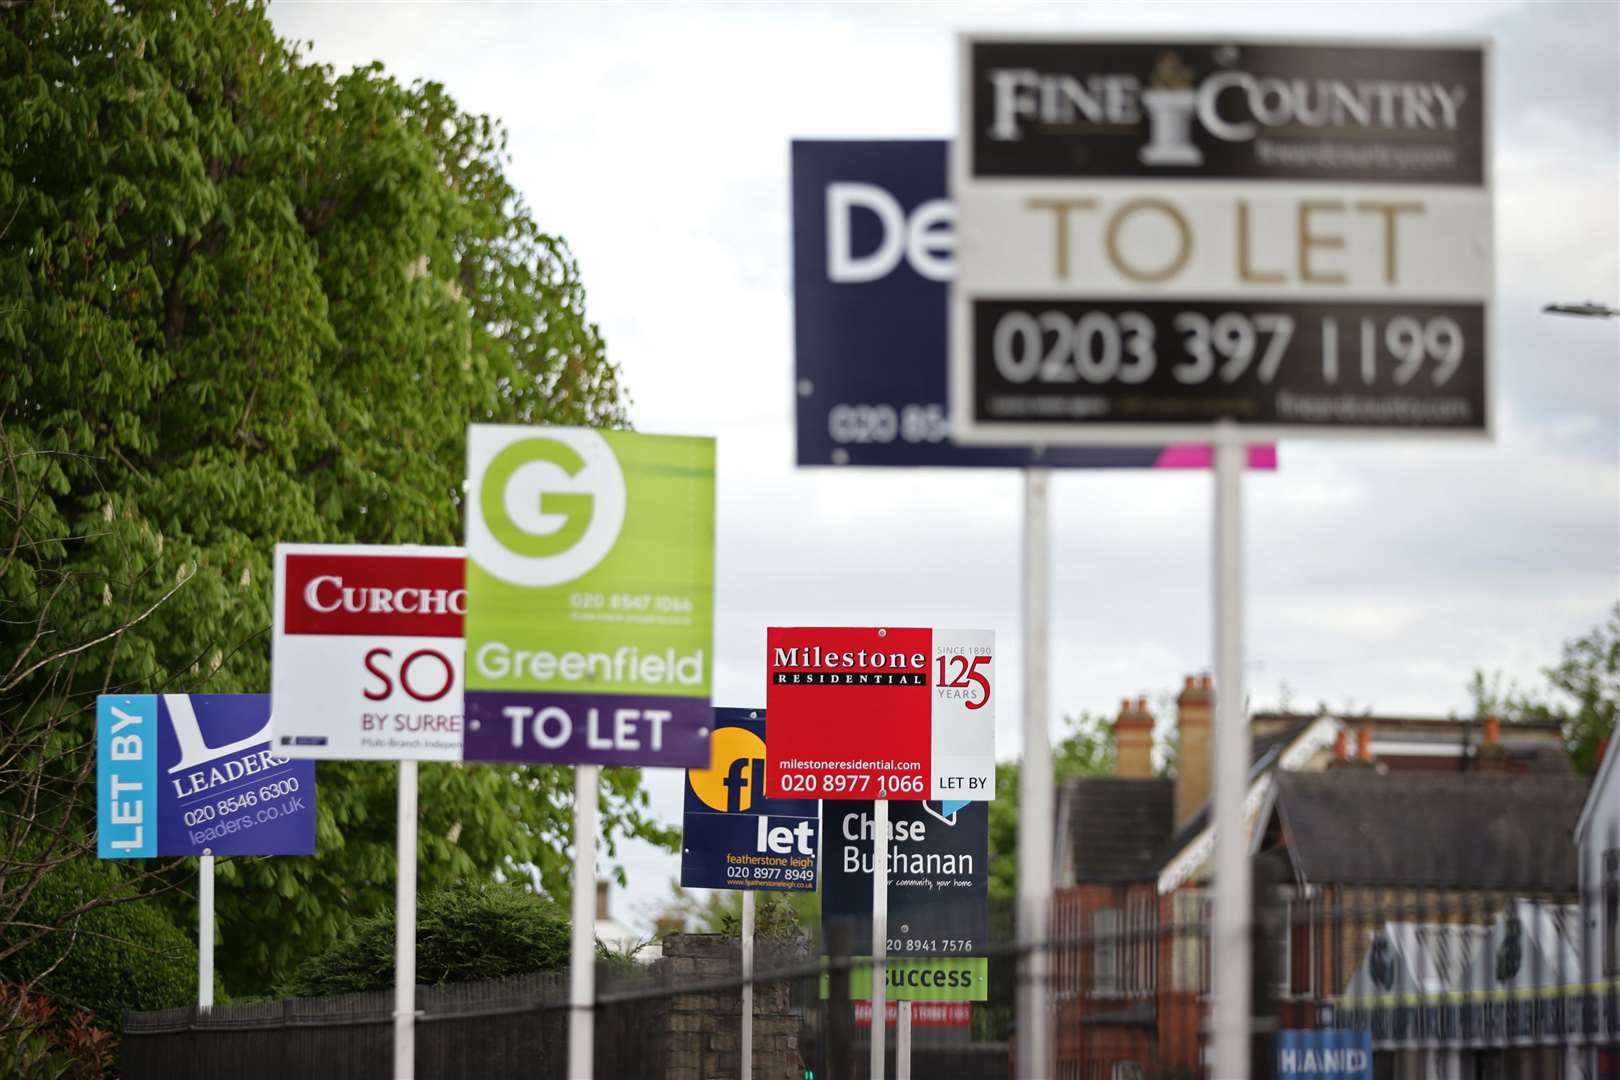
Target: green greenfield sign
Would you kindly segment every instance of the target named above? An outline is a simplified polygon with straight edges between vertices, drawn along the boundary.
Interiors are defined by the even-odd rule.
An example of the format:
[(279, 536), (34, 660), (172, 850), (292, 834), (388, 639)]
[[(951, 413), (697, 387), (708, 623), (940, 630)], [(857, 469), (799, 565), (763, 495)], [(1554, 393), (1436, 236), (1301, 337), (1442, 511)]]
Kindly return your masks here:
[(571, 428), (472, 425), (468, 437), (465, 759), (617, 765), (708, 766), (712, 663), (715, 459), (714, 440)]
[[(952, 957), (947, 958), (888, 960), (885, 968), (886, 1001), (988, 1001), (988, 957)], [(871, 1000), (872, 968), (861, 963), (850, 971), (850, 999), (855, 1000)], [(823, 974), (821, 978), (821, 998), (826, 999), (830, 992), (830, 976)]]

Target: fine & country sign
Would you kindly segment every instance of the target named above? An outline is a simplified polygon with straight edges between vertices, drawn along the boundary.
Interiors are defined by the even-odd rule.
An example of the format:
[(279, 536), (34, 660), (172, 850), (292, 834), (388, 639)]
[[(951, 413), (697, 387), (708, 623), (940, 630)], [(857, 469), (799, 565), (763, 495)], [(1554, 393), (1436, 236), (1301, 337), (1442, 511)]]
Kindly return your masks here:
[(1217, 422), (1237, 423), (1249, 437), (1279, 438), (1288, 432), (1483, 435), (1490, 432), (1492, 251), (1488, 48), (1480, 43), (1415, 45), (1374, 42), (965, 36), (961, 42), (961, 124), (952, 168), (959, 248), (952, 304), (952, 437), (968, 442), (1098, 443), (1209, 437)]

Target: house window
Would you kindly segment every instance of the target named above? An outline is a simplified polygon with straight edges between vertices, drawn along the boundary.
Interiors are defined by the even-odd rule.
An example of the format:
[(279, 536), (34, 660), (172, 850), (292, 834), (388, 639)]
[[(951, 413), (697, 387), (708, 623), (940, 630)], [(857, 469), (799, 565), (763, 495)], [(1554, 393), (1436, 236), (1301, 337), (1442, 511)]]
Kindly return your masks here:
[(1210, 988), (1211, 942), (1212, 903), (1202, 889), (1188, 887), (1173, 894), (1173, 906), (1171, 988), (1177, 991), (1208, 993)]
[(1603, 975), (1608, 976), (1620, 975), (1620, 850), (1610, 850), (1603, 855)]
[(1116, 995), (1120, 992), (1119, 957), (1120, 908), (1099, 908), (1092, 914), (1093, 952), (1093, 971), (1092, 988), (1095, 993), (1101, 995)]
[(1144, 1080), (1144, 1071), (1142, 1065), (1136, 1062), (1128, 1061), (1114, 1062), (1109, 1080)]
[(1316, 978), (1318, 966), (1317, 913), (1315, 897), (1313, 897), (1290, 909), (1290, 922), (1286, 929), (1290, 939), (1290, 963), (1289, 978), (1291, 995), (1297, 998), (1308, 998), (1316, 996)]
[(1157, 895), (1138, 893), (1127, 897), (1124, 911), (1123, 940), (1121, 946), (1121, 990), (1128, 995), (1150, 995), (1156, 991), (1156, 956), (1158, 945)]
[(1277, 926), (1273, 941), (1274, 954), (1271, 975), (1274, 992), (1278, 998), (1287, 999), (1290, 995), (1292, 976), (1292, 932), (1294, 905), (1292, 900), (1284, 900), (1281, 905), (1281, 919)]

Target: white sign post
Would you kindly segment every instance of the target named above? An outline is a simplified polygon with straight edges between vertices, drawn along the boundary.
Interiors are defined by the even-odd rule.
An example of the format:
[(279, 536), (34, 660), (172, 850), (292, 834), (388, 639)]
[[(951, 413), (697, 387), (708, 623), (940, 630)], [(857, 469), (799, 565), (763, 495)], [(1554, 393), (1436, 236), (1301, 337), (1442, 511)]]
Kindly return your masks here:
[(418, 811), (418, 760), (455, 761), (461, 759), (464, 586), (464, 552), (458, 548), (394, 546), (285, 544), (276, 546), (271, 719), (272, 746), (288, 758), (398, 761), (394, 1069), (395, 1080), (414, 1078)]
[(215, 860), (211, 850), (206, 849), (199, 859), (199, 907), (198, 1004), (200, 1009), (211, 1009), (214, 1003), (215, 874)]
[(912, 1002), (908, 999), (897, 1002), (897, 1037), (896, 1060), (896, 1080), (911, 1080), (912, 1030)]
[(394, 1030), (394, 1060), (396, 1080), (410, 1080), (414, 1075), (415, 984), (418, 803), (417, 761), (403, 759), (398, 766), (396, 876), (396, 960)]
[(568, 1080), (591, 1080), (594, 1075), (595, 915), (595, 869), (600, 765), (575, 765), (576, 784), (574, 824), (575, 856), (572, 908), (570, 983), (570, 1024)]
[[(1490, 53), (1487, 44), (964, 36), (961, 41), (960, 127), (954, 149), (951, 192), (958, 211), (958, 261), (951, 302), (951, 435), (965, 444), (1088, 445), (1210, 440), (1216, 444), (1215, 601), (1216, 712), (1213, 745), (1215, 872), (1213, 1076), (1244, 1080), (1249, 1072), (1251, 887), (1242, 806), (1249, 754), (1242, 685), (1241, 494), (1244, 443), (1299, 434), (1488, 437), (1491, 431), (1493, 270), (1489, 130)], [(1030, 469), (1026, 487), (1026, 748), (1020, 803), (1020, 945), (1031, 950), (1019, 984), (1019, 1075), (1050, 1077), (1049, 991), (1038, 945), (1049, 934), (1051, 778), (1044, 718), (1045, 586), (1044, 478)]]
[(1016, 927), (1020, 949), (1016, 989), (1018, 1059), (1021, 1076), (1051, 1077), (1053, 1048), (1049, 992), (1050, 956), (1044, 944), (1048, 936), (1052, 883), (1054, 795), (1049, 723), (1047, 717), (1049, 641), (1049, 523), (1048, 504), (1049, 470), (1042, 468), (1024, 469), (1023, 613), (1024, 617), (1024, 752), (1019, 774), (1019, 813)]
[(755, 893), (751, 890), (744, 890), (742, 897), (741, 955), (743, 984), (741, 1000), (741, 1039), (740, 1052), (742, 1077), (751, 1078), (753, 1074), (752, 1064), (753, 1050), (753, 986), (755, 931)]
[(872, 1080), (882, 1080), (886, 1070), (886, 963), (888, 932), (888, 868), (889, 812), (888, 800), (879, 798), (873, 802), (873, 895), (872, 899), (871, 986), (870, 996), (872, 1013), (869, 1074)]

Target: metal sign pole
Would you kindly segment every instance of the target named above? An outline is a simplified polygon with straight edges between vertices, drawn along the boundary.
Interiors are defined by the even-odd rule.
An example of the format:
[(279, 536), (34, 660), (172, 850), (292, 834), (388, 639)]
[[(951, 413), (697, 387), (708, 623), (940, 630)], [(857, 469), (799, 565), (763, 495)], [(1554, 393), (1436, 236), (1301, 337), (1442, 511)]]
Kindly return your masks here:
[(874, 802), (873, 855), (873, 895), (871, 987), (870, 996), (872, 1013), (870, 1051), (870, 1080), (883, 1080), (885, 1072), (886, 1008), (886, 955), (888, 920), (888, 878), (889, 808), (887, 800), (879, 799)]
[(398, 767), (396, 878), (396, 958), (393, 1062), (395, 1080), (413, 1080), (415, 1061), (414, 1045), (417, 887), (418, 809), (418, 766), (416, 760), (401, 760)]
[(1034, 466), (1024, 470), (1024, 550), (1023, 554), (1024, 660), (1024, 752), (1019, 777), (1017, 929), (1021, 949), (1016, 995), (1018, 1077), (1046, 1080), (1052, 1076), (1048, 973), (1051, 961), (1045, 947), (1052, 886), (1053, 840), (1053, 779), (1049, 728), (1047, 719), (1049, 634), (1048, 576), (1049, 547), (1047, 499), (1050, 469)]
[(1246, 450), (1239, 431), (1228, 422), (1218, 429), (1215, 444), (1214, 628), (1216, 661), (1214, 735), (1211, 741), (1211, 773), (1214, 779), (1215, 885), (1212, 956), (1214, 968), (1213, 1022), (1214, 1052), (1213, 1075), (1224, 1080), (1247, 1080), (1249, 1073), (1251, 886), (1243, 815), (1249, 756), (1242, 675), (1242, 588), (1241, 487)]
[(896, 1080), (911, 1080), (912, 1070), (912, 1001), (903, 1000), (897, 1003), (897, 1031)]
[(741, 955), (743, 984), (741, 999), (741, 1038), (740, 1051), (741, 1063), (740, 1074), (743, 1080), (751, 1080), (753, 1073), (752, 1063), (753, 1037), (753, 986), (756, 903), (754, 892), (745, 890), (742, 895), (742, 932)]
[(594, 1059), (594, 973), (595, 869), (598, 789), (600, 767), (595, 765), (576, 765), (575, 820), (574, 824), (575, 856), (572, 911), (570, 1022), (568, 1077), (572, 1080), (593, 1080)]
[(198, 1004), (200, 1009), (211, 1009), (214, 1003), (215, 858), (210, 849), (205, 849), (200, 857), (199, 878), (198, 996)]

